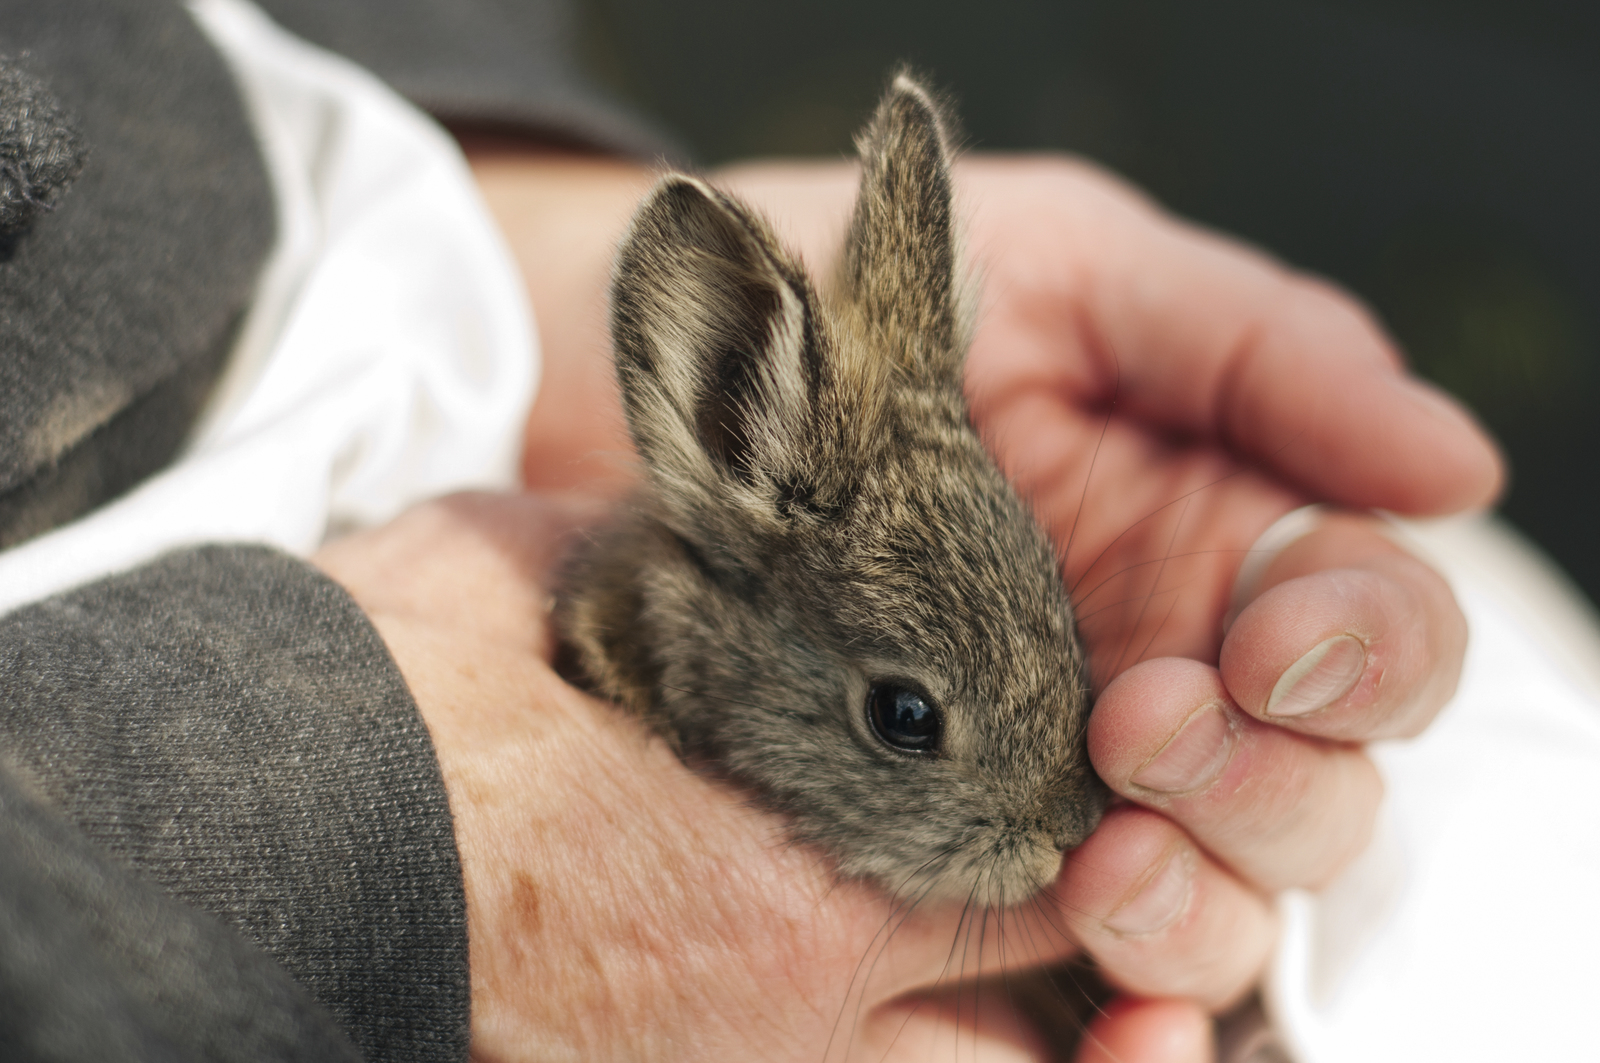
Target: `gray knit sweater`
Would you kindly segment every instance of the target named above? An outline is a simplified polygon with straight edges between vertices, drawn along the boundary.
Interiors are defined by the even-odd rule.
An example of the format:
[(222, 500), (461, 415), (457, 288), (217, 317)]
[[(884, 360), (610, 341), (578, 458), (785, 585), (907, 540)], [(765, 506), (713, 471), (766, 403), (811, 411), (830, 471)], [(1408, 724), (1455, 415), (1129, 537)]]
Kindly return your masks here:
[[(443, 1060), (466, 1057), (469, 994), (463, 893), (448, 804), (427, 733), (384, 645), (346, 594), (306, 565), (263, 548), (222, 546), (188, 551), (0, 618), (0, 1060), (312, 1059)], [(179, 5), (161, 0), (0, 0), (0, 547), (35, 536), (118, 495), (172, 459), (217, 374), (272, 240), (272, 194), (240, 101), (223, 63)], [(663, 144), (584, 87), (569, 62), (567, 11), (551, 0), (264, 0), (261, 5), (295, 33), (356, 58), (438, 115), (524, 128), (541, 136), (645, 155)]]

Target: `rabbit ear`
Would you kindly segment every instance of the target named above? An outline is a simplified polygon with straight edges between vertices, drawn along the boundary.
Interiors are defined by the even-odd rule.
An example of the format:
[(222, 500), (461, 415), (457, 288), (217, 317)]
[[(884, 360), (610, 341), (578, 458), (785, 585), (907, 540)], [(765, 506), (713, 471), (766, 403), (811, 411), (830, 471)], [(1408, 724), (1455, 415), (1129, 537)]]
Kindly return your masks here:
[(857, 142), (863, 173), (842, 263), (841, 287), (867, 327), (903, 369), (925, 382), (959, 382), (963, 344), (955, 274), (957, 257), (952, 217), (949, 137), (953, 126), (934, 96), (908, 73), (900, 72)]
[(612, 326), (620, 383), (633, 437), (669, 503), (697, 521), (704, 505), (731, 502), (776, 514), (785, 486), (804, 463), (822, 367), (813, 313), (815, 299), (802, 271), (783, 254), (766, 225), (746, 208), (695, 178), (674, 174), (661, 181), (636, 214), (618, 258), (612, 292)]

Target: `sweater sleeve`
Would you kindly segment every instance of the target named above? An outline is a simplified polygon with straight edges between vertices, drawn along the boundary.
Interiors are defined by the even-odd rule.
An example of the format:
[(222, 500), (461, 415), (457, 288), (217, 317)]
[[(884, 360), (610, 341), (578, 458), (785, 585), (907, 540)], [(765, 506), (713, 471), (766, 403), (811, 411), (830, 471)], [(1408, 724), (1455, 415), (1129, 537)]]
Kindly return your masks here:
[[(464, 892), (446, 796), (427, 732), (392, 661), (369, 622), (341, 589), (301, 562), (258, 547), (208, 547), (188, 551), (0, 618), (0, 827), (30, 857), (6, 868), (0, 920), (43, 927), (42, 954), (86, 958), (63, 971), (59, 958), (22, 971), (0, 966), (0, 978), (72, 986), (79, 1000), (100, 1000), (109, 1015), (130, 1015), (197, 1059), (220, 1030), (256, 1029), (259, 1059), (310, 1030), (325, 1011), (368, 1060), (449, 1060), (465, 1058), (469, 1012)], [(340, 1058), (339, 1038), (323, 1031), (318, 1057)], [(151, 941), (175, 942), (151, 959)], [(42, 922), (28, 913), (54, 905)]]
[(106, 853), (33, 793), (21, 775), (0, 761), (0, 938), (0, 1056), (8, 1060), (92, 1061), (121, 1060), (131, 1063), (201, 1060), (253, 1063), (281, 1060), (358, 1060), (359, 1052), (322, 1007), (262, 951), (213, 917), (181, 904)]
[(32, 86), (31, 92), (0, 91), (0, 174), (29, 178), (0, 177), (0, 185), (29, 199), (26, 186), (38, 177), (29, 154), (31, 117), (50, 112), (73, 131), (83, 159), (74, 182), (61, 181), (29, 222), (0, 233), (0, 511), (0, 549), (40, 534), (112, 499), (168, 463), (181, 444), (225, 358), (274, 236), (273, 194), (230, 71), (181, 5), (149, 0), (0, 0), (0, 71), (14, 67), (5, 84)]

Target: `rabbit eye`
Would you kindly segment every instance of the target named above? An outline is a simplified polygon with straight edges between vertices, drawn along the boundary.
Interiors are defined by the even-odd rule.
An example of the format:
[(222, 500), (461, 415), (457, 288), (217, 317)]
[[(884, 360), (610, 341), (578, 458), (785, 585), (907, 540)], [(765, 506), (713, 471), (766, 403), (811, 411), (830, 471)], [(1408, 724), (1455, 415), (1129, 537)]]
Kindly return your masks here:
[(942, 713), (928, 698), (914, 690), (892, 683), (881, 683), (873, 686), (868, 695), (867, 714), (876, 734), (891, 747), (904, 752), (933, 753), (938, 751), (942, 734)]

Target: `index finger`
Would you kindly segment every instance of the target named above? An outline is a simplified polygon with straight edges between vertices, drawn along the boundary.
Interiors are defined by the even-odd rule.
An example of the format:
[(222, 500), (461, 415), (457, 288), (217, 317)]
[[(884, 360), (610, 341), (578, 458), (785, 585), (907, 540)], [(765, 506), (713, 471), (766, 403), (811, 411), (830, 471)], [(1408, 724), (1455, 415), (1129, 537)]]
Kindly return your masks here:
[[(1398, 353), (1364, 308), (1328, 283), (1286, 269), (1263, 254), (1166, 215), (1120, 182), (1089, 165), (1064, 159), (974, 157), (957, 171), (974, 208), (973, 241), (985, 264), (986, 305), (972, 349), (975, 371), (987, 360), (1008, 365), (1006, 390), (1039, 383), (1065, 385), (1089, 403), (1115, 403), (1119, 410), (1178, 432), (1218, 440), (1246, 459), (1258, 461), (1315, 497), (1415, 514), (1440, 513), (1488, 504), (1500, 490), (1503, 472), (1497, 449), (1466, 412), (1441, 392), (1405, 374)], [(990, 328), (990, 319), (1028, 319), (1033, 328)], [(1040, 337), (1036, 351), (1017, 349), (1021, 330)], [(1079, 346), (1084, 357), (1064, 358), (1061, 343)], [(1019, 361), (1034, 363), (1029, 372), (1015, 374)], [(990, 336), (1006, 350), (985, 348)]]

